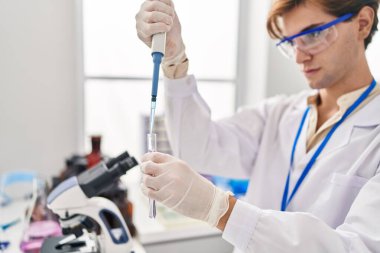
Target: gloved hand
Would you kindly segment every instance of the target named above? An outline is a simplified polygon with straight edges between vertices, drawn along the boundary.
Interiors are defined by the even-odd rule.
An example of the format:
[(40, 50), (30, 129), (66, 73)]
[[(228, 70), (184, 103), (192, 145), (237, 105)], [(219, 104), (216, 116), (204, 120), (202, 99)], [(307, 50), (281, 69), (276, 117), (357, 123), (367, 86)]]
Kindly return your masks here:
[(181, 26), (175, 11), (173, 3), (171, 0), (146, 0), (141, 6), (139, 11), (136, 16), (136, 27), (138, 36), (147, 46), (151, 47), (152, 41), (152, 35), (162, 32), (167, 32), (165, 55), (162, 64), (164, 68), (167, 67), (180, 64), (186, 60), (185, 49), (181, 34)]
[(142, 158), (141, 170), (143, 174), (141, 186), (142, 192), (150, 198), (158, 201), (179, 213), (192, 218), (204, 221), (213, 226), (217, 226), (220, 219), (227, 212), (229, 205), (229, 193), (223, 191), (216, 187), (209, 181), (190, 168), (186, 163), (169, 155), (155, 152), (145, 154)]

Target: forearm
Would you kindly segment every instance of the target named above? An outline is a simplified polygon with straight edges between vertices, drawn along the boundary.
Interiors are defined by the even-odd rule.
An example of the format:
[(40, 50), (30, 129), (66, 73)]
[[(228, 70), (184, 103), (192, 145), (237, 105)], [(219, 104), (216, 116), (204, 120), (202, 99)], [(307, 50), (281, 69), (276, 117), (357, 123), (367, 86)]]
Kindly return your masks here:
[[(296, 253), (306, 252), (315, 253), (323, 252), (330, 253), (371, 252), (369, 245), (373, 249), (379, 245), (377, 232), (372, 231), (359, 227), (364, 224), (361, 224), (357, 227), (353, 224), (344, 225), (336, 229), (329, 226), (322, 220), (309, 213), (293, 212), (283, 212), (271, 210), (262, 210), (250, 204), (238, 200), (232, 208), (232, 212), (223, 217), (217, 227), (223, 231), (223, 238), (243, 252), (273, 252)], [(378, 218), (371, 217), (375, 223)], [(228, 216), (227, 223), (224, 222)]]
[(237, 200), (236, 198), (230, 195), (229, 198), (229, 206), (227, 211), (225, 215), (221, 217), (217, 226), (217, 227), (219, 230), (224, 231), (226, 225), (234, 207)]
[(166, 78), (171, 79), (180, 79), (186, 77), (187, 75), (189, 65), (189, 61), (185, 53), (182, 57), (181, 55), (181, 58), (178, 63), (165, 62), (165, 60), (162, 65), (162, 69)]
[(168, 136), (174, 155), (187, 161), (194, 165), (191, 160), (189, 161), (188, 153), (200, 151), (208, 140), (211, 122), (210, 110), (205, 102), (200, 103), (201, 98), (198, 93), (194, 76), (188, 76), (184, 78), (173, 80), (169, 79), (165, 79), (165, 118)]

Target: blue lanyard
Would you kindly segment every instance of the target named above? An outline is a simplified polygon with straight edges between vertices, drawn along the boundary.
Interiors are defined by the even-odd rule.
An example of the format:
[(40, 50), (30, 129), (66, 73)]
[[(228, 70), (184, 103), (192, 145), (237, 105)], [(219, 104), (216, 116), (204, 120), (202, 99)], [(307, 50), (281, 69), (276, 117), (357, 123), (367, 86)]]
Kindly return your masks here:
[(8, 241), (0, 241), (0, 250), (3, 250), (7, 249), (10, 244), (10, 242)]
[(287, 178), (283, 195), (281, 206), (281, 211), (285, 211), (287, 207), (293, 198), (302, 183), (314, 164), (321, 153), (336, 130), (353, 111), (365, 100), (376, 86), (376, 82), (374, 79), (371, 84), (361, 95), (347, 110), (340, 120), (336, 123), (333, 126), (321, 143), (316, 151), (306, 166), (296, 184), (289, 198), (288, 197), (290, 176), (291, 174), (291, 168), (293, 168), (294, 158), (296, 147), (305, 122), (308, 114), (310, 110), (309, 106), (304, 113), (303, 117), (300, 124), (293, 146), (290, 161), (290, 167)]

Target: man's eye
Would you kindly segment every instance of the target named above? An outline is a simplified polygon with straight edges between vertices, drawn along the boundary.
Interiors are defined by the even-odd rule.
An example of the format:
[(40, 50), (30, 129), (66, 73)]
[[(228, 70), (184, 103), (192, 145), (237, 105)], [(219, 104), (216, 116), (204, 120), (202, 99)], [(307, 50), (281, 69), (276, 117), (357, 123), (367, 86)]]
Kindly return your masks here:
[(306, 35), (308, 37), (306, 38), (312, 39), (317, 38), (321, 35), (321, 31), (316, 31), (311, 33), (310, 33)]

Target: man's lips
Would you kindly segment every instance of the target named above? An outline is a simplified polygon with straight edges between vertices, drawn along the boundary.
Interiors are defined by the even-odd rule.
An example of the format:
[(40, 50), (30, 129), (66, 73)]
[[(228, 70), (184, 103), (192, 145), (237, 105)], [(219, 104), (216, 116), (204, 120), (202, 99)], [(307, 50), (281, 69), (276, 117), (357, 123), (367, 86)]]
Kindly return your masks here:
[(308, 69), (304, 69), (303, 72), (304, 72), (306, 76), (310, 76), (313, 75), (321, 69), (322, 68), (306, 68)]

